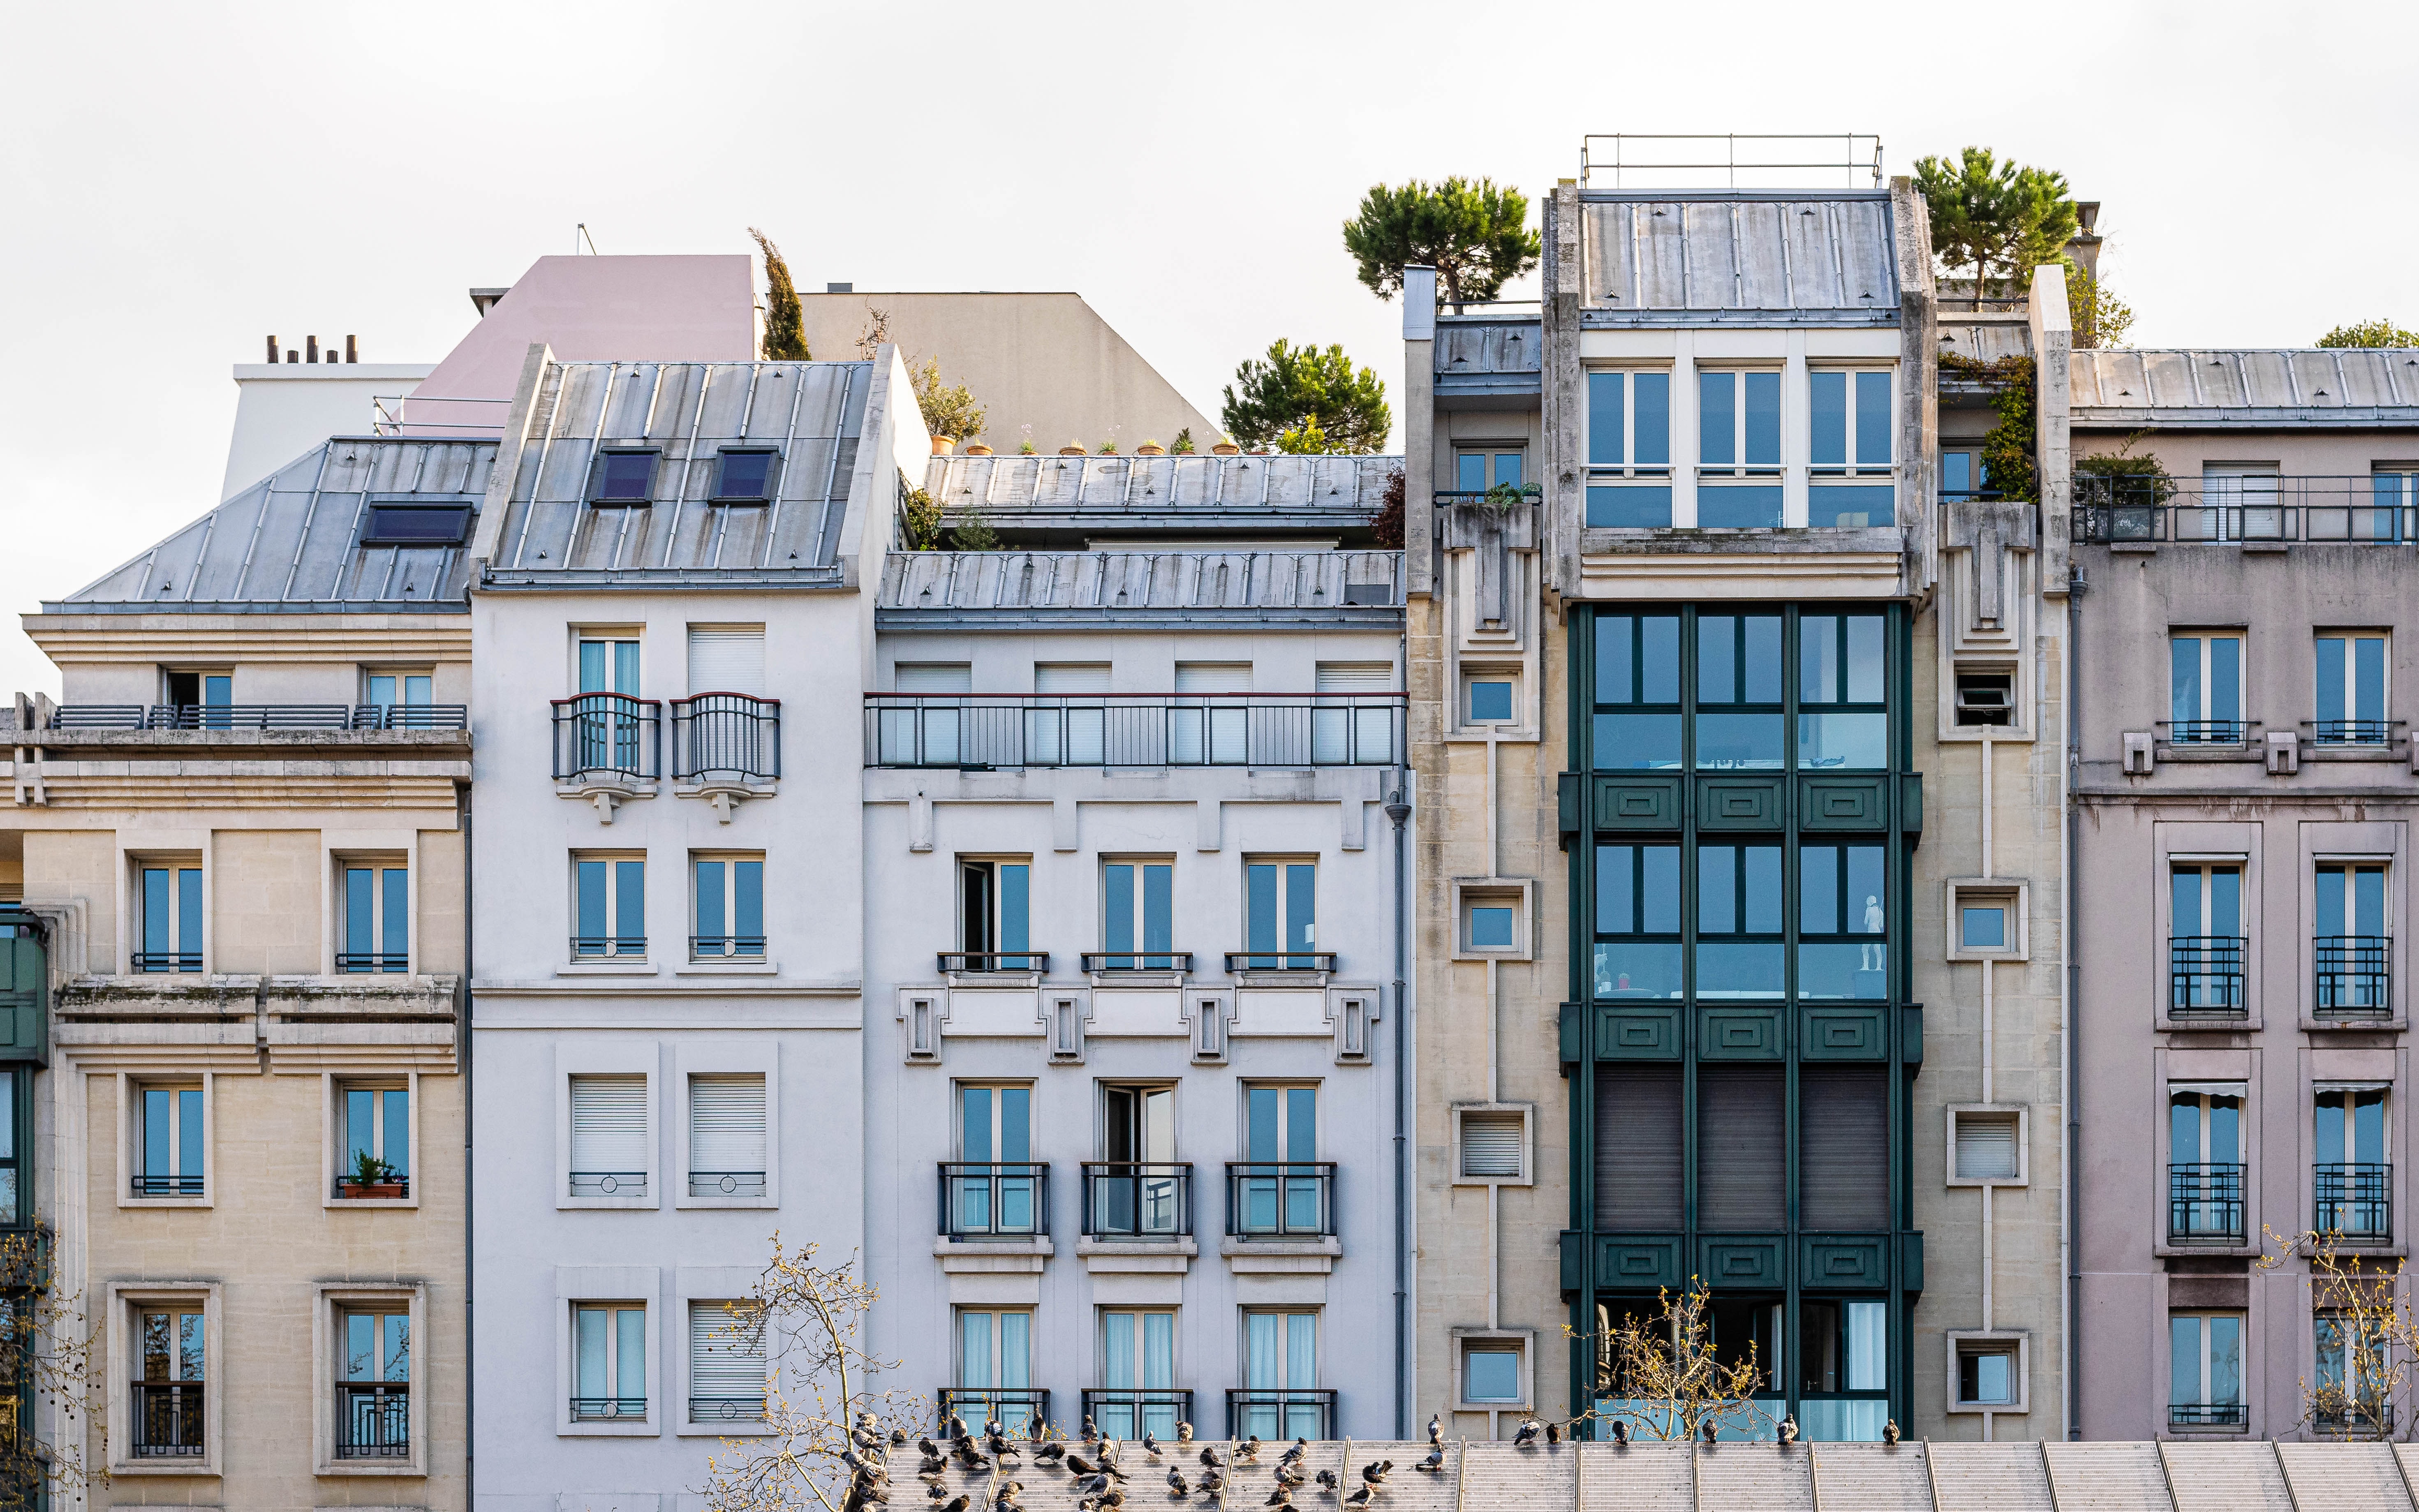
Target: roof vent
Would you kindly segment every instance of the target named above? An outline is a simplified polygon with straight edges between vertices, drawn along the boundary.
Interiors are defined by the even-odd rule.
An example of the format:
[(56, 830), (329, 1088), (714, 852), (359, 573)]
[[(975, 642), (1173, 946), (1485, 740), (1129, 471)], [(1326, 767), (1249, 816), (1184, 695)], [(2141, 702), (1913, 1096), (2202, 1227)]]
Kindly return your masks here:
[(510, 286), (497, 287), (472, 287), (468, 290), (469, 296), (479, 316), (483, 319), (509, 292)]
[(829, 282), (826, 285), (826, 294), (844, 294), (853, 292), (853, 282)]

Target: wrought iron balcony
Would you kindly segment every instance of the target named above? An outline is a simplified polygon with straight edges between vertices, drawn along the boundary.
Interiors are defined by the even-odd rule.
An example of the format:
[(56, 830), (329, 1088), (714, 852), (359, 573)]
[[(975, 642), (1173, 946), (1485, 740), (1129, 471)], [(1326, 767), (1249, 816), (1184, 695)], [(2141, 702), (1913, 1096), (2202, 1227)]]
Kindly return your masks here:
[(984, 1423), (996, 1420), (1009, 1437), (1024, 1433), (1030, 1423), (1049, 1423), (1049, 1390), (1038, 1388), (1003, 1388), (952, 1385), (941, 1388), (936, 1394), (936, 1407), (939, 1422), (945, 1425), (954, 1416), (965, 1419), (971, 1431), (979, 1432)]
[(2380, 1163), (2328, 1163), (2314, 1166), (2314, 1229), (2320, 1234), (2336, 1234), (2348, 1239), (2390, 1239), (2392, 1231), (2391, 1165)]
[(943, 973), (986, 972), (1047, 973), (1049, 953), (1038, 951), (945, 951), (936, 953), (937, 969)]
[(2247, 1423), (2247, 1408), (2242, 1404), (2203, 1403), (2199, 1404), (2172, 1404), (2169, 1410), (2170, 1427), (2242, 1427)]
[(2230, 719), (2157, 720), (2156, 722), (2168, 731), (2167, 743), (2172, 747), (2241, 747), (2246, 743), (2250, 729), (2263, 722), (2257, 720)]
[(2390, 977), (2391, 936), (2343, 935), (2314, 938), (2316, 1012), (2321, 1016), (2380, 1018), (2392, 1017)]
[(575, 1171), (568, 1173), (569, 1195), (576, 1197), (642, 1197), (648, 1195), (648, 1179), (645, 1171)]
[(2243, 967), (2244, 937), (2212, 936), (2171, 936), (2169, 1018), (2241, 1018), (2246, 1015)]
[(2244, 1165), (2238, 1163), (2171, 1164), (2168, 1168), (2168, 1199), (2167, 1238), (2170, 1244), (2242, 1245), (2245, 1241), (2246, 1231), (2243, 1194)]
[(647, 942), (645, 936), (598, 935), (575, 935), (569, 937), (570, 952), (575, 960), (607, 958), (645, 958)]
[(1245, 1240), (1308, 1240), (1335, 1234), (1333, 1190), (1336, 1164), (1331, 1162), (1246, 1162), (1226, 1164), (1226, 1234)]
[(740, 782), (777, 779), (780, 772), (779, 701), (735, 693), (702, 693), (671, 702), (674, 780)]
[(339, 1458), (394, 1458), (409, 1457), (408, 1384), (400, 1382), (343, 1383), (337, 1387), (335, 1456)]
[(201, 952), (197, 950), (159, 952), (135, 951), (131, 956), (132, 971), (141, 974), (162, 973), (199, 973), (203, 970)]
[(141, 1459), (198, 1458), (205, 1453), (205, 1383), (199, 1380), (169, 1382), (137, 1382), (132, 1384), (132, 1456)]
[(760, 1393), (751, 1396), (693, 1396), (688, 1398), (688, 1412), (691, 1422), (755, 1422), (763, 1419), (766, 1401), (764, 1395)]
[(651, 780), (659, 775), (659, 702), (612, 693), (590, 693), (568, 699), (551, 701), (553, 730), (553, 775), (558, 780), (594, 778), (618, 778)]
[(1225, 953), (1225, 970), (1230, 974), (1247, 971), (1312, 971), (1333, 973), (1336, 968), (1337, 952), (1329, 951), (1230, 951)]
[(766, 1173), (763, 1171), (694, 1171), (689, 1172), (689, 1194), (694, 1197), (763, 1197), (766, 1189)]
[(1175, 1240), (1192, 1233), (1189, 1194), (1192, 1165), (1188, 1163), (1083, 1162), (1083, 1233), (1087, 1237), (1117, 1240)]
[(2302, 721), (2312, 726), (2314, 745), (2327, 748), (2356, 747), (2383, 748), (2392, 745), (2396, 727), (2406, 722), (2402, 720), (2337, 718)]
[(138, 1174), (131, 1178), (132, 1195), (141, 1197), (180, 1197), (204, 1196), (205, 1191), (204, 1178), (197, 1174)]
[(408, 952), (339, 952), (334, 959), (338, 973), (404, 973), (408, 971)]
[(647, 1415), (647, 1399), (644, 1396), (574, 1396), (569, 1399), (570, 1415), (576, 1421), (644, 1420)]
[(1226, 1390), (1226, 1437), (1232, 1440), (1256, 1434), (1264, 1441), (1285, 1441), (1296, 1438), (1328, 1439), (1334, 1413), (1336, 1393), (1331, 1389), (1239, 1389)]
[(2201, 478), (2196, 477), (2079, 475), (2074, 478), (2073, 539), (2080, 544), (2140, 543), (2214, 544), (2288, 542), (2393, 545), (2419, 539), (2419, 514), (2388, 481), (2365, 475)]
[(866, 694), (865, 758), (867, 766), (970, 768), (1052, 766), (1102, 767), (1389, 765), (1401, 759), (1401, 693), (1002, 695), (915, 695)]
[(946, 1162), (939, 1164), (940, 1198), (939, 1233), (952, 1240), (1035, 1237), (1048, 1233), (1047, 1163), (983, 1163)]
[(689, 937), (689, 949), (693, 960), (732, 959), (762, 960), (765, 953), (765, 937), (762, 935), (694, 935)]
[(1085, 951), (1080, 954), (1081, 969), (1086, 973), (1110, 973), (1125, 971), (1141, 971), (1191, 973), (1192, 967), (1192, 953), (1188, 951), (1128, 951), (1124, 952)]
[(1190, 1389), (1088, 1388), (1081, 1393), (1081, 1412), (1094, 1423), (1105, 1440), (1136, 1440), (1148, 1432), (1170, 1443), (1176, 1442), (1178, 1422), (1191, 1423), (1194, 1393)]

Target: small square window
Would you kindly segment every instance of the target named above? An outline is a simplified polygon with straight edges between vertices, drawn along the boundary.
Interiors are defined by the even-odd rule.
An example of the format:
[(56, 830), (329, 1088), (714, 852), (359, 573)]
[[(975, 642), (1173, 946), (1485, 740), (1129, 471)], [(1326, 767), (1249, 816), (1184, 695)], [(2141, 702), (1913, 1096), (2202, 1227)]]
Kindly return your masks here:
[(1963, 905), (1960, 911), (1961, 942), (1964, 949), (1995, 950), (2007, 949), (2006, 906), (2000, 903)]
[(1520, 1353), (1517, 1348), (1471, 1347), (1464, 1354), (1464, 1400), (1471, 1402), (1494, 1402), (1516, 1403), (1520, 1400), (1519, 1379)]
[(1982, 726), (2008, 727), (2012, 723), (2014, 673), (2011, 671), (1957, 672), (1955, 682), (1956, 693), (1955, 724), (1967, 727)]
[(1472, 906), (1470, 912), (1470, 948), (1473, 949), (1509, 949), (1514, 948), (1514, 927), (1516, 909), (1510, 905), (1480, 904)]
[(650, 451), (606, 452), (598, 457), (592, 501), (602, 503), (642, 503), (652, 501), (655, 468), (660, 453)]
[(1989, 1407), (2013, 1406), (2017, 1399), (2017, 1353), (2011, 1346), (1961, 1346), (1958, 1354), (1958, 1397), (1960, 1405)]
[(1468, 720), (1472, 723), (1511, 722), (1514, 718), (1514, 684), (1506, 679), (1473, 679), (1468, 683)]
[(714, 496), (716, 501), (730, 502), (763, 501), (769, 499), (773, 468), (778, 454), (769, 450), (723, 451), (719, 454)]

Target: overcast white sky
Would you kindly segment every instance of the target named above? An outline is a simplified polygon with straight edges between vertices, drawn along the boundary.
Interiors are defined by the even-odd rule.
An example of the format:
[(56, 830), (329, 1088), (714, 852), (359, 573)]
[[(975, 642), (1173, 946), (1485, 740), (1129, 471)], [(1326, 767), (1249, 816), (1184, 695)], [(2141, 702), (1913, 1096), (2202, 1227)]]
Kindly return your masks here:
[[(15, 60), (0, 113), (0, 611), (12, 616), (85, 583), (215, 502), (235, 401), (229, 365), (258, 359), (263, 333), (359, 333), (369, 361), (435, 361), (472, 321), (466, 287), (507, 283), (586, 223), (604, 253), (746, 252), (750, 223), (772, 233), (805, 287), (1077, 290), (1205, 411), (1239, 361), (1276, 338), (1341, 343), (1399, 390), (1398, 314), (1357, 285), (1337, 231), (1371, 182), (1465, 172), (1538, 191), (1573, 173), (1585, 131), (1878, 132), (1890, 172), (1971, 143), (2065, 172), (2079, 197), (2102, 200), (2105, 280), (2138, 310), (2137, 344), (2306, 345), (2335, 321), (2381, 314), (2419, 322), (2419, 141), (2400, 65), (2419, 49), (2419, 6), (2395, 5), (1348, 5), (647, 4), (121, 4), (4, 0), (0, 26)], [(10, 624), (0, 634), (0, 689), (57, 689), (57, 675)]]

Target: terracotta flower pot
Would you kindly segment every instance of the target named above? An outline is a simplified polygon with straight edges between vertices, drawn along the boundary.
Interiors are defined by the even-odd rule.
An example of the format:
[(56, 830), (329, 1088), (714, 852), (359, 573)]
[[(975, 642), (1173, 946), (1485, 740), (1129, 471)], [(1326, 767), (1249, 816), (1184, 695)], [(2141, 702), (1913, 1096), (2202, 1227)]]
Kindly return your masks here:
[(347, 1199), (403, 1199), (407, 1195), (406, 1183), (398, 1181), (365, 1183), (346, 1180), (341, 1183), (343, 1195)]
[(1082, 456), (1089, 455), (1086, 448), (1078, 446), (1061, 447), (1056, 454), (1065, 456)]
[(932, 455), (948, 455), (954, 451), (955, 441), (950, 438), (936, 436), (932, 438)]
[(1240, 455), (1240, 447), (1231, 442), (1219, 442), (1212, 446), (1211, 451), (1214, 455)]
[(965, 449), (964, 455), (971, 456), (986, 456), (994, 455), (993, 448), (980, 444), (970, 444)]
[(1157, 444), (1150, 444), (1147, 443), (1137, 448), (1135, 455), (1140, 455), (1155, 456), (1167, 455), (1166, 448)]

